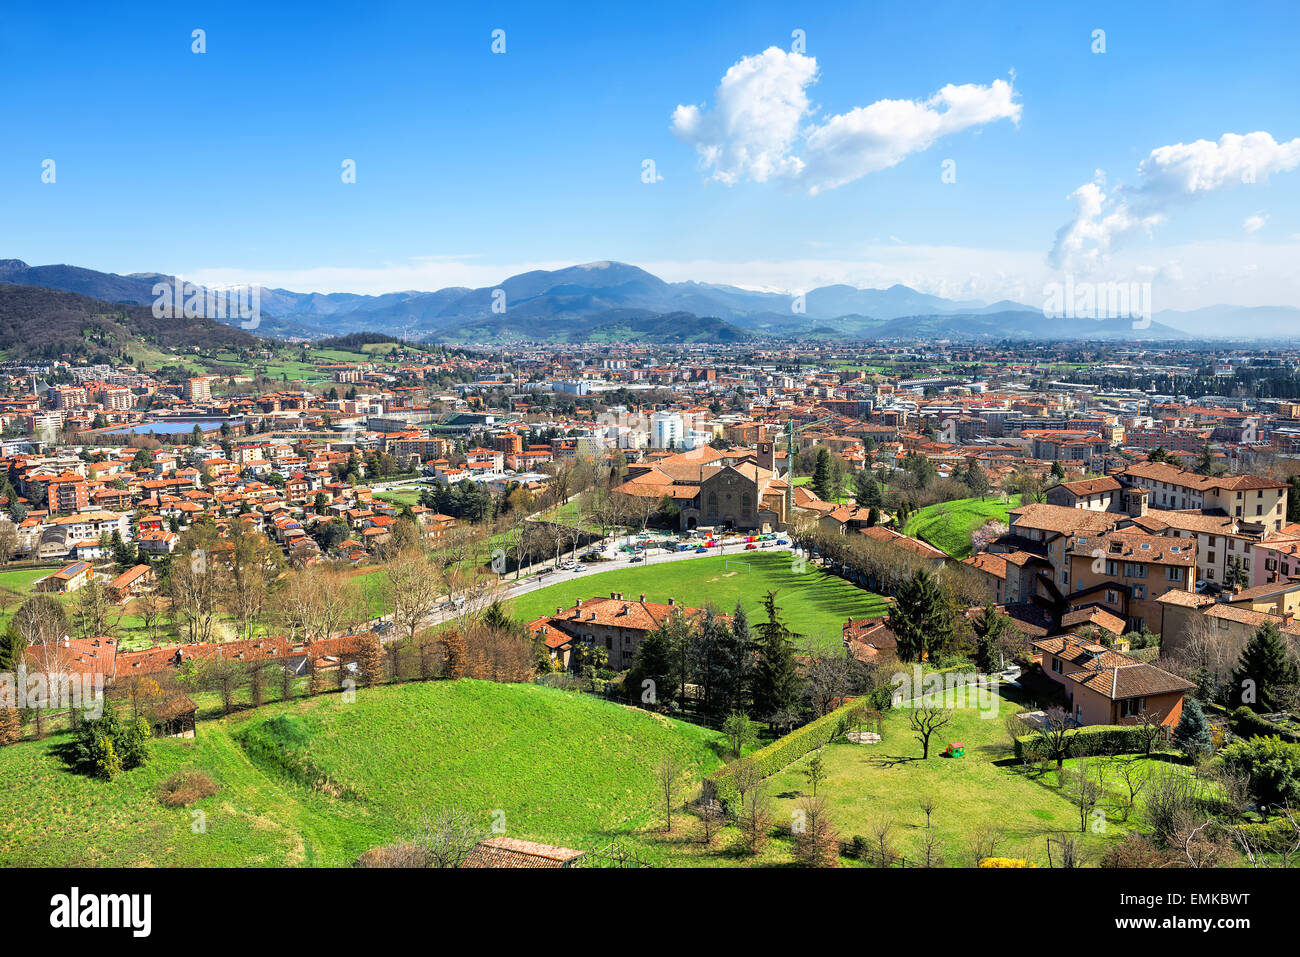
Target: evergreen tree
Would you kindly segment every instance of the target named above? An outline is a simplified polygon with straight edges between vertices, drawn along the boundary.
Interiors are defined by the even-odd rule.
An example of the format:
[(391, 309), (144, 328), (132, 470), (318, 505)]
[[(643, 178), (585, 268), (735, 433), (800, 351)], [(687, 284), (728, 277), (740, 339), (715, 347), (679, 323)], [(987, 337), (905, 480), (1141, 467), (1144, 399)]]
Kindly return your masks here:
[(912, 577), (898, 589), (894, 608), (889, 615), (889, 627), (896, 636), (898, 657), (903, 661), (920, 661), (931, 657), (948, 646), (952, 639), (954, 630), (951, 607), (939, 582), (925, 570), (919, 568)]
[(854, 477), (854, 495), (856, 504), (862, 507), (871, 508), (878, 508), (882, 503), (883, 499), (879, 484), (873, 475), (867, 470), (861, 470)]
[(1231, 694), (1234, 705), (1244, 705), (1261, 712), (1276, 711), (1281, 705), (1280, 695), (1286, 687), (1297, 683), (1297, 667), (1289, 657), (1286, 644), (1275, 624), (1268, 622), (1258, 628), (1242, 651), (1231, 677)]
[(1180, 720), (1174, 732), (1174, 742), (1181, 751), (1191, 757), (1210, 753), (1213, 749), (1209, 725), (1201, 705), (1194, 699), (1187, 699), (1184, 703)]
[(995, 671), (1000, 663), (996, 647), (998, 641), (1006, 632), (1010, 623), (1007, 617), (998, 613), (992, 603), (987, 603), (981, 613), (971, 624), (976, 637), (976, 665), (980, 671), (987, 674)]
[(23, 658), (26, 648), (26, 644), (12, 620), (0, 635), (0, 673), (15, 673)]
[(672, 669), (668, 636), (662, 626), (649, 632), (641, 643), (633, 665), (628, 674), (625, 685), (630, 700), (635, 704), (650, 707), (665, 707), (672, 701), (671, 679)]
[(776, 592), (769, 589), (762, 600), (767, 619), (756, 626), (758, 634), (758, 659), (754, 679), (754, 704), (757, 714), (770, 721), (777, 713), (793, 711), (800, 694), (800, 680), (795, 668), (792, 640), (797, 637), (781, 620), (776, 602)]
[(733, 707), (751, 714), (753, 706), (753, 689), (754, 677), (757, 660), (757, 642), (750, 626), (748, 616), (739, 600), (732, 615), (731, 629), (734, 646), (736, 651), (735, 670), (732, 682), (735, 689)]
[(834, 489), (830, 455), (829, 451), (823, 447), (818, 447), (811, 484), (818, 497), (827, 501), (832, 501), (837, 495), (837, 490)]

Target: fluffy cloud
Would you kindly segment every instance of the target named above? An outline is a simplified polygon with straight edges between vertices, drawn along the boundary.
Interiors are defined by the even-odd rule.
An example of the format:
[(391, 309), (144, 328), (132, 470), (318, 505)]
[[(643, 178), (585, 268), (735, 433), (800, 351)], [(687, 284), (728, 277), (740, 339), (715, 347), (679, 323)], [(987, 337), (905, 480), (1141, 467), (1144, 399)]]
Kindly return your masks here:
[(1246, 218), (1243, 224), (1243, 229), (1249, 234), (1253, 234), (1263, 227), (1268, 221), (1268, 215), (1262, 211), (1260, 211)]
[[(1107, 195), (1104, 190), (1104, 175), (1099, 170), (1092, 183), (1085, 184), (1069, 195), (1075, 203), (1075, 216), (1058, 230), (1048, 261), (1055, 267), (1086, 270), (1107, 259), (1115, 245), (1125, 236), (1141, 228), (1149, 232), (1166, 219), (1170, 208), (1211, 192), (1242, 184), (1248, 185), (1267, 180), (1270, 175), (1290, 171), (1300, 165), (1300, 137), (1280, 144), (1268, 133), (1259, 131), (1244, 135), (1227, 133), (1216, 142), (1205, 140), (1159, 147), (1151, 152), (1138, 166), (1138, 181), (1134, 187), (1117, 187)], [(1267, 218), (1257, 214), (1246, 219), (1244, 227), (1248, 233), (1259, 229)]]
[(1021, 109), (1011, 83), (1000, 79), (987, 86), (972, 84), (948, 85), (926, 100), (881, 100), (820, 121), (813, 119), (807, 88), (819, 78), (816, 59), (773, 47), (756, 56), (745, 57), (728, 69), (717, 89), (713, 109), (679, 105), (673, 113), (671, 130), (682, 140), (695, 146), (702, 164), (714, 180), (730, 185), (745, 179), (761, 182), (780, 177), (806, 183), (811, 194), (841, 186), (869, 174), (895, 165), (909, 155), (927, 149), (940, 137), (1003, 119), (1019, 120)]

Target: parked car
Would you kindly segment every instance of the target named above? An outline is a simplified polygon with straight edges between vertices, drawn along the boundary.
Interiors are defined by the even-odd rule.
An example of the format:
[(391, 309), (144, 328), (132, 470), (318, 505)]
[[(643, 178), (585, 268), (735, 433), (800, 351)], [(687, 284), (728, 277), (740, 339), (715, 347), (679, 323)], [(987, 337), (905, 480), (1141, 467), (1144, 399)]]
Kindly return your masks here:
[(753, 550), (758, 548), (758, 544), (751, 542), (745, 545), (745, 550)]

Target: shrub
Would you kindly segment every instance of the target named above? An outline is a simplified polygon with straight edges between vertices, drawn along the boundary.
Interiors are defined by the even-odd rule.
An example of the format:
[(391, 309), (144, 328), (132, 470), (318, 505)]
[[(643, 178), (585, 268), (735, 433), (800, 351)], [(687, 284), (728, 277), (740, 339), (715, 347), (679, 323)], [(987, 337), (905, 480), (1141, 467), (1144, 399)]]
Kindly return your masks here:
[[(1135, 753), (1145, 753), (1146, 741), (1137, 726), (1091, 726), (1071, 730), (1066, 733), (1070, 747), (1066, 756), (1072, 758)], [(1016, 758), (1021, 761), (1046, 761), (1050, 756), (1041, 737), (1035, 733), (1016, 737), (1014, 747)]]
[(184, 807), (202, 799), (216, 794), (219, 789), (207, 774), (201, 771), (187, 771), (176, 773), (158, 785), (158, 795), (160, 803), (167, 807)]
[(1243, 705), (1231, 711), (1231, 719), (1234, 732), (1240, 737), (1246, 738), (1260, 736), (1276, 736), (1285, 741), (1295, 743), (1300, 742), (1300, 736), (1294, 732), (1277, 724), (1264, 720), (1261, 716), (1249, 708)]
[(992, 857), (981, 858), (978, 866), (981, 868), (1032, 868), (1038, 866), (1028, 861), (1023, 859)]

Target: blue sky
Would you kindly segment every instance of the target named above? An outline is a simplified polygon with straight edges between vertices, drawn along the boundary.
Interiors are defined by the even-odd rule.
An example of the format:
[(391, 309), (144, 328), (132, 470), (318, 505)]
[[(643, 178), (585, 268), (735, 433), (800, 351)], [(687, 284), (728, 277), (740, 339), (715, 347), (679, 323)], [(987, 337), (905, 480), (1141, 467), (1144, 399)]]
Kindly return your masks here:
[[(1154, 281), (1156, 307), (1188, 308), (1220, 301), (1300, 305), (1300, 85), (1293, 58), (1300, 17), (1295, 4), (959, 4), (709, 5), (657, 2), (651, 5), (571, 4), (549, 13), (542, 5), (322, 4), (290, 12), (265, 4), (134, 5), (127, 14), (88, 5), (30, 5), (8, 12), (0, 36), (0, 66), (8, 117), (0, 147), (0, 256), (121, 271), (163, 270), (211, 281), (254, 281), (303, 290), (376, 292), (457, 284), (486, 285), (525, 268), (607, 259), (637, 263), (665, 277), (797, 290), (832, 281), (884, 286), (896, 281), (957, 297), (1038, 299), (1040, 284), (1065, 274)], [(807, 98), (771, 155), (784, 172), (764, 176), (762, 163), (707, 163), (705, 149), (749, 158), (776, 133), (762, 91), (776, 88)], [(832, 188), (816, 188), (822, 167), (863, 169), (862, 145), (886, 141), (901, 157)], [(942, 126), (945, 104), (932, 99), (946, 86), (967, 87), (994, 117)], [(718, 84), (733, 65), (756, 80), (723, 109)], [(908, 103), (899, 122), (853, 111), (885, 100)], [(678, 105), (699, 109), (698, 128), (673, 127)], [(1239, 163), (1263, 164), (1253, 183), (1240, 183)], [(206, 30), (207, 53), (191, 53), (193, 29)], [(913, 120), (949, 130), (928, 138), (909, 127)], [(505, 30), (506, 53), (491, 53), (492, 30)], [(1080, 188), (1100, 203), (1092, 215), (1078, 206)], [(341, 182), (343, 160), (356, 161), (356, 183)], [(55, 160), (55, 183), (41, 182), (43, 160)], [(1105, 30), (1106, 53), (1092, 53), (1095, 29)], [(1230, 143), (1222, 137), (1259, 133), (1269, 138)], [(641, 181), (646, 158), (662, 180)], [(867, 116), (865, 133), (839, 135)], [(795, 29), (806, 37), (802, 52), (791, 50)], [(1153, 150), (1185, 145), (1146, 164)], [(1063, 227), (1071, 239), (1050, 256)], [(940, 177), (948, 159), (956, 181)]]

